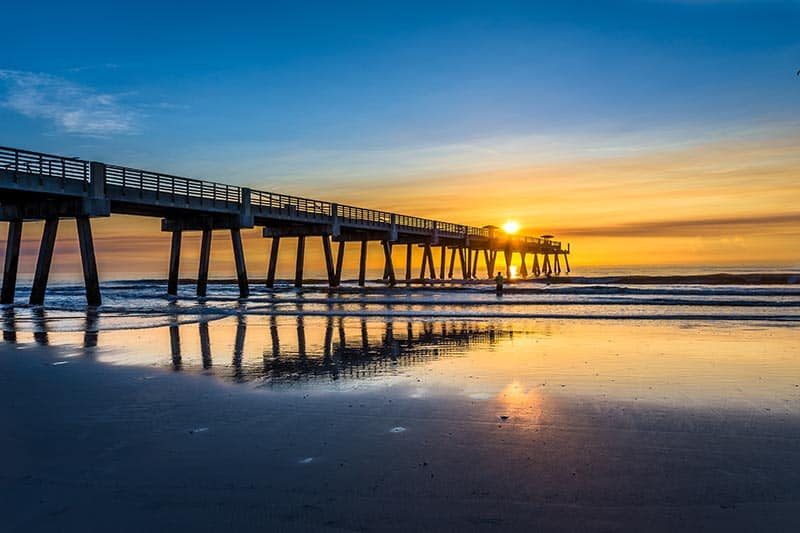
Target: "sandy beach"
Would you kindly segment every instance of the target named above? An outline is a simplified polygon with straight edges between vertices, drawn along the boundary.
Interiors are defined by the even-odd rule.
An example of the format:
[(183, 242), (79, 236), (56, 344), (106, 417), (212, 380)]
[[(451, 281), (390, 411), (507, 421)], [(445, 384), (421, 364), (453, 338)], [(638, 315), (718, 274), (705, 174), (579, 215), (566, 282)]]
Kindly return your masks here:
[[(198, 324), (182, 325), (183, 359), (176, 369), (168, 328), (101, 332), (98, 345), (81, 346), (84, 333), (18, 334), (0, 345), (0, 411), (4, 425), (0, 446), (7, 460), (0, 479), (5, 531), (275, 530), (280, 531), (467, 530), (694, 531), (792, 531), (800, 526), (800, 401), (795, 362), (785, 345), (795, 330), (781, 327), (730, 328), (602, 323), (582, 337), (574, 334), (566, 350), (559, 337), (576, 328), (571, 322), (550, 324), (544, 336), (520, 330), (489, 345), (439, 355), (384, 372), (348, 377), (342, 353), (331, 356), (342, 365), (342, 378), (311, 377), (296, 368), (283, 380), (272, 365), (272, 379), (235, 371), (236, 320), (211, 322), (215, 366), (203, 368), (200, 347), (187, 340)], [(250, 318), (241, 365), (266, 362), (270, 338), (267, 324)], [(325, 358), (315, 338), (325, 332), (309, 318), (305, 367)], [(723, 353), (703, 355), (708, 343), (739, 346), (739, 360)], [(281, 348), (290, 362), (298, 360), (297, 347), (283, 337)], [(592, 368), (581, 370), (593, 337), (597, 347)], [(683, 339), (670, 349), (667, 340), (683, 327)], [(153, 356), (135, 364), (137, 352)], [(762, 354), (772, 349), (775, 360), (765, 361)], [(617, 336), (618, 346), (600, 347)], [(634, 338), (642, 341), (636, 354)]]

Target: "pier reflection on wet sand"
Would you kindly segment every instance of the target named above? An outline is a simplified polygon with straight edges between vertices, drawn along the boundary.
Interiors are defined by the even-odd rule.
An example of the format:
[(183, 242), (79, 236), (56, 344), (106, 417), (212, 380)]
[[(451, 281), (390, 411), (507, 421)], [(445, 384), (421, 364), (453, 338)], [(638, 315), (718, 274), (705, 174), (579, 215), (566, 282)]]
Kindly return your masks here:
[[(170, 316), (167, 327), (125, 331), (116, 329), (99, 332), (101, 318), (97, 310), (85, 313), (82, 341), (78, 342), (77, 331), (57, 331), (58, 344), (81, 344), (89, 357), (102, 335), (101, 347), (116, 350), (125, 349), (127, 358), (140, 358), (139, 363), (167, 366), (176, 371), (200, 371), (217, 374), (235, 381), (265, 380), (274, 381), (305, 379), (323, 377), (332, 379), (365, 377), (408, 366), (428, 362), (444, 356), (461, 354), (471, 349), (491, 346), (504, 339), (512, 338), (514, 333), (510, 325), (495, 325), (477, 321), (422, 321), (334, 317), (248, 317), (243, 314), (225, 318), (207, 317), (182, 322), (177, 314)], [(41, 345), (52, 344), (48, 313), (40, 307), (30, 309), (30, 332), (35, 343)], [(18, 318), (13, 308), (6, 308), (3, 313), (3, 339), (8, 342), (17, 342), (18, 335)], [(163, 330), (168, 331), (169, 358), (162, 356), (164, 345), (136, 342), (128, 344), (122, 340), (136, 331), (151, 340), (160, 338)], [(257, 321), (259, 326), (250, 336), (259, 335), (252, 343), (262, 343), (260, 363), (254, 363), (251, 350), (246, 350), (250, 357), (246, 357), (245, 343), (248, 339), (248, 320)], [(212, 343), (212, 329), (222, 336), (223, 343)], [(226, 325), (233, 319), (232, 328)]]
[(425, 394), (486, 397), (508, 396), (509, 387), (538, 395), (576, 396), (662, 404), (674, 407), (725, 407), (793, 416), (800, 413), (797, 378), (800, 366), (795, 356), (797, 328), (793, 325), (685, 321), (545, 320), (411, 319), (386, 316), (308, 316), (298, 307), (298, 315), (161, 313), (134, 317), (103, 313), (66, 313), (39, 308), (3, 309), (3, 338), (8, 342), (70, 347), (73, 355), (112, 365), (158, 368), (185, 373), (201, 373), (227, 381), (269, 388), (293, 384), (322, 391), (362, 387), (373, 381), (425, 390)]

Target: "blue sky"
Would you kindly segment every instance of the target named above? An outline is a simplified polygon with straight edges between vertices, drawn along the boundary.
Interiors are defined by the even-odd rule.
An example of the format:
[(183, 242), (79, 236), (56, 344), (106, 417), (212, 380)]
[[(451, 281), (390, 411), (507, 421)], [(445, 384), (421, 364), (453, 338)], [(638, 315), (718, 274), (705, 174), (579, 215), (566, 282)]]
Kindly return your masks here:
[(800, 83), (794, 72), (800, 67), (800, 6), (799, 2), (695, 1), (622, 2), (352, 3), (206, 3), (134, 2), (17, 3), (4, 7), (4, 29), (0, 36), (0, 143), (197, 174), (204, 173), (240, 181), (311, 182), (342, 179), (346, 175), (381, 180), (407, 174), (479, 168), (488, 161), (518, 162), (695, 141), (746, 131), (794, 127)]
[[(46, 151), (477, 225), (516, 219), (529, 234), (556, 234), (581, 251), (574, 260), (597, 265), (671, 264), (798, 265), (800, 134), (800, 1), (645, 1), (276, 3), (64, 2), (6, 2), (0, 36), (0, 144)], [(115, 218), (97, 223), (98, 247), (113, 250), (123, 235), (147, 235), (156, 251), (167, 245), (154, 220)], [(135, 271), (161, 272), (161, 251), (143, 265), (138, 251), (123, 262)], [(264, 252), (263, 240), (256, 231), (247, 236), (250, 255)]]

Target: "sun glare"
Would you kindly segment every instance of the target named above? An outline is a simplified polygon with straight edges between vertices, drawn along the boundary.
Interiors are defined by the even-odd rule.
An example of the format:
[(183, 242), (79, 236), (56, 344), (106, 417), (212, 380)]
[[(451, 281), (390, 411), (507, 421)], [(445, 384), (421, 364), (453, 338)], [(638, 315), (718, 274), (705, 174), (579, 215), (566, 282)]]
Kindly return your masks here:
[(520, 228), (520, 224), (517, 222), (512, 220), (508, 220), (503, 226), (503, 230), (507, 233), (510, 234), (514, 234), (518, 232)]

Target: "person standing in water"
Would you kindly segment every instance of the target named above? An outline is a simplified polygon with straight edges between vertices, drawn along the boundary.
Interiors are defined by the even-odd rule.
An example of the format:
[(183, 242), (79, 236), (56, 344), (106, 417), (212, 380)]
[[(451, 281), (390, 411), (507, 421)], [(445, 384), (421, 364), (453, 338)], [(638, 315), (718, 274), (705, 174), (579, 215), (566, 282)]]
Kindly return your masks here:
[(498, 272), (495, 278), (496, 284), (496, 292), (498, 296), (503, 294), (504, 284), (504, 278), (501, 272)]

